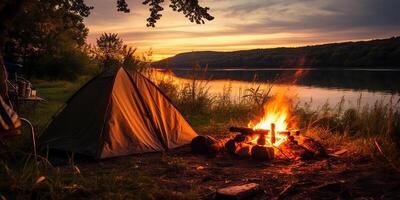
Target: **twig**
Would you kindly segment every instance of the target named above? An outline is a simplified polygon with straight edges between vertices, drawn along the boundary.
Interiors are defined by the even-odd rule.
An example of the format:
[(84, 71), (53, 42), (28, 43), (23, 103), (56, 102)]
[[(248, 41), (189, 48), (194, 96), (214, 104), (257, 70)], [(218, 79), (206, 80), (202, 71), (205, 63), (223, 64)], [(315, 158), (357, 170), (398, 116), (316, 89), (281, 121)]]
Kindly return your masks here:
[(288, 185), (279, 193), (279, 195), (273, 199), (278, 200), (285, 198), (288, 194), (289, 195), (293, 193), (295, 193), (295, 189), (297, 189), (293, 186), (295, 186), (295, 183), (292, 183)]
[(391, 161), (392, 160), (388, 158), (384, 153), (376, 139), (374, 141), (375, 145), (380, 153), (388, 162), (396, 171), (400, 171), (400, 169)]

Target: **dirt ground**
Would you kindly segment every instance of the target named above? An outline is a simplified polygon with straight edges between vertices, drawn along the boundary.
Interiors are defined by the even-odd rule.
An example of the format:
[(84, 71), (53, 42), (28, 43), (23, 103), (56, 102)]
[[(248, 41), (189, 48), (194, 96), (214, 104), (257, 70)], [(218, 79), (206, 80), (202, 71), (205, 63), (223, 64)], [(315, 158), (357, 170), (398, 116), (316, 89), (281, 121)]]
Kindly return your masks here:
[[(84, 170), (89, 170), (93, 167), (102, 171), (109, 169), (122, 172), (132, 170), (144, 171), (156, 178), (156, 182), (166, 185), (171, 190), (184, 193), (195, 185), (202, 198), (207, 199), (213, 199), (216, 189), (234, 185), (239, 185), (252, 182), (260, 184), (261, 192), (252, 199), (371, 199), (400, 199), (400, 173), (382, 165), (365, 158), (355, 158), (345, 154), (338, 158), (334, 157), (320, 160), (300, 161), (276, 160), (269, 162), (258, 162), (251, 160), (233, 158), (225, 153), (213, 158), (205, 156), (192, 154), (189, 147), (184, 147), (164, 154), (155, 153), (105, 160), (98, 163), (88, 163), (80, 166)], [(160, 170), (160, 160), (166, 158), (180, 162), (184, 166), (184, 170)]]

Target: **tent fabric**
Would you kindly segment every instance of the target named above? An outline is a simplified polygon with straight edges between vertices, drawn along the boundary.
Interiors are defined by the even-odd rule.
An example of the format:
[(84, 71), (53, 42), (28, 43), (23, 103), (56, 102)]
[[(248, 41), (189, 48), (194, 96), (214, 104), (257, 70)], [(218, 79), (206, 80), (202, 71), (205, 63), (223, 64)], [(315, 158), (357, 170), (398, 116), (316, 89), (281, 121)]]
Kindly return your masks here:
[(53, 121), (39, 138), (40, 146), (87, 155), (99, 159), (140, 153), (165, 151), (189, 143), (197, 134), (179, 112), (159, 89), (152, 82), (137, 72), (129, 73), (122, 67), (117, 70), (99, 75), (90, 81), (79, 90), (67, 101), (67, 105)]

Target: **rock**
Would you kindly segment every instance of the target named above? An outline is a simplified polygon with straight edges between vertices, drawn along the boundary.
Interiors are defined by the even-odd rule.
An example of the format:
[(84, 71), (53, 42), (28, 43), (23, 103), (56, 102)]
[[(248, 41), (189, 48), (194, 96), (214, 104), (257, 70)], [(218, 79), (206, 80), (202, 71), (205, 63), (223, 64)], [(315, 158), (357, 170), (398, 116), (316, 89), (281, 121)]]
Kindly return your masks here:
[(223, 200), (231, 199), (238, 200), (243, 199), (247, 199), (252, 196), (253, 196), (259, 192), (259, 184), (255, 183), (249, 183), (247, 184), (235, 186), (232, 186), (220, 189), (217, 190), (216, 194), (215, 199), (220, 199), (218, 200), (225, 199)]

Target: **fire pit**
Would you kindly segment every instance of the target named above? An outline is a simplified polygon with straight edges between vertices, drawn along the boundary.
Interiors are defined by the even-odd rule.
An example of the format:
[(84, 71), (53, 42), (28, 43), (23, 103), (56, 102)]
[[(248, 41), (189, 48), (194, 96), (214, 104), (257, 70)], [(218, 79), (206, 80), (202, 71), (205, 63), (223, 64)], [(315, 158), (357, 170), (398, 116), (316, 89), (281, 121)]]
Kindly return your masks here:
[[(228, 153), (242, 158), (252, 158), (261, 161), (267, 161), (275, 158), (296, 159), (307, 159), (326, 155), (325, 151), (321, 144), (310, 138), (302, 135), (300, 131), (296, 127), (294, 117), (291, 117), (288, 100), (282, 95), (278, 95), (268, 103), (264, 105), (264, 109), (261, 117), (257, 120), (248, 122), (248, 127), (230, 127), (229, 132), (237, 133), (234, 138), (228, 140), (223, 146)], [(208, 148), (215, 150), (217, 145), (209, 139), (205, 144), (210, 144)], [(192, 142), (192, 150), (193, 148), (193, 140)]]
[[(275, 157), (281, 158), (300, 159), (305, 159), (317, 155), (319, 156), (325, 154), (323, 147), (319, 143), (312, 139), (301, 135), (300, 130), (296, 129), (293, 117), (291, 115), (288, 99), (283, 95), (278, 95), (268, 103), (264, 105), (263, 116), (258, 120), (249, 122), (247, 127), (231, 127), (228, 131), (240, 133), (232, 140), (236, 143), (246, 143), (252, 148), (250, 156), (257, 160), (269, 160)], [(240, 152), (240, 148), (235, 150), (235, 152)], [(236, 145), (240, 147), (242, 145)], [(288, 128), (290, 123), (290, 128)]]

